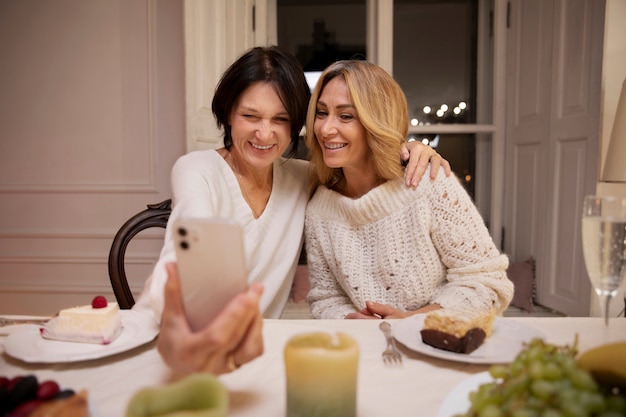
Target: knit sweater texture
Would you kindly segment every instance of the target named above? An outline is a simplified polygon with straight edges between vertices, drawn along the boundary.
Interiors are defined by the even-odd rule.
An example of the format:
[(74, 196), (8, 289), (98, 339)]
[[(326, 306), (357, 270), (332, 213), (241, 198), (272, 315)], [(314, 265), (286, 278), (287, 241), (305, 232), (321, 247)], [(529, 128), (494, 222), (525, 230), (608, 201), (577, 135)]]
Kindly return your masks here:
[[(173, 208), (166, 229), (163, 247), (160, 256), (133, 309), (151, 312), (160, 321), (164, 301), (163, 291), (167, 276), (164, 264), (177, 260), (172, 235), (172, 225), (179, 218), (192, 218), (225, 217), (239, 222), (243, 228), (245, 257), (249, 283), (258, 282), (264, 284), (264, 291), (259, 305), (265, 318), (279, 318), (288, 299), (303, 241), (304, 214), (308, 197), (308, 161), (281, 158), (274, 163), (272, 192), (264, 212), (256, 219), (245, 199), (234, 172), (220, 154), (213, 150), (204, 150), (189, 153), (179, 158), (172, 169), (171, 177), (173, 194), (172, 201)], [(207, 281), (207, 291), (211, 291), (211, 283)]]
[(414, 311), (429, 304), (438, 303), (444, 308), (461, 307), (479, 312), (494, 309), (500, 314), (509, 304), (513, 295), (513, 284), (507, 277), (508, 257), (497, 250), (481, 216), (470, 197), (453, 174), (448, 177), (441, 171), (435, 180), (431, 180), (427, 171), (416, 189), (406, 187), (402, 179), (388, 181), (357, 199), (348, 198), (324, 186), (318, 187), (306, 210), (305, 233), (311, 288), (308, 296), (313, 318), (338, 319), (364, 308), (367, 300), (390, 305), (402, 311)]

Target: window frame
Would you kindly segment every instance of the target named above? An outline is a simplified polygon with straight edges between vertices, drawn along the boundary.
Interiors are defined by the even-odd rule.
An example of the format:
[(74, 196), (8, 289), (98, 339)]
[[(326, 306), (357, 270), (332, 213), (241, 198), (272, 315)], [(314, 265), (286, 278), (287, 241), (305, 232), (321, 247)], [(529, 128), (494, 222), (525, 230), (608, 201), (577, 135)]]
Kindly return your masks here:
[[(453, 124), (409, 126), (409, 134), (475, 134), (477, 139), (476, 167), (483, 175), (477, 173), (475, 202), (479, 210), (490, 227), (490, 232), (495, 242), (501, 247), (503, 222), (502, 206), (503, 208), (505, 117), (504, 106), (505, 102), (506, 58), (507, 0), (479, 0), (478, 22), (477, 79), (477, 124)], [(393, 0), (367, 0), (367, 41), (368, 59), (393, 74)]]

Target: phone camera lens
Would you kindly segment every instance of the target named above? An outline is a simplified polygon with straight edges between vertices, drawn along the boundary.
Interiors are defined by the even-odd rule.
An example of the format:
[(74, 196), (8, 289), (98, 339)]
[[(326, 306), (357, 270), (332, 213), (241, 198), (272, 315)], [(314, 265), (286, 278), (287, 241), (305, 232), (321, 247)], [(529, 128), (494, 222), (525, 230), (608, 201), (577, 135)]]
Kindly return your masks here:
[(181, 236), (185, 236), (187, 235), (187, 231), (184, 227), (180, 227), (178, 230), (179, 235)]
[(189, 245), (187, 241), (181, 241), (180, 245), (182, 249), (186, 249), (185, 250), (189, 248)]

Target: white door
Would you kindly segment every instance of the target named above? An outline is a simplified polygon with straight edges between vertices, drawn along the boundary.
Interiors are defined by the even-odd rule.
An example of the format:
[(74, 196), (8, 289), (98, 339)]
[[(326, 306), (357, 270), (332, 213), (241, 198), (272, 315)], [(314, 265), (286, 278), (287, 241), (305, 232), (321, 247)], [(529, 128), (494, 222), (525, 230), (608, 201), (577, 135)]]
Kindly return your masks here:
[(507, 60), (507, 99), (505, 221), (505, 250), (514, 260), (521, 261), (532, 255), (536, 260), (537, 302), (571, 316), (585, 316), (589, 314), (590, 288), (582, 258), (580, 239), (580, 214), (583, 194), (594, 192), (597, 175), (601, 78), (604, 14), (604, 1), (588, 0), (575, 2), (560, 0), (511, 0)]

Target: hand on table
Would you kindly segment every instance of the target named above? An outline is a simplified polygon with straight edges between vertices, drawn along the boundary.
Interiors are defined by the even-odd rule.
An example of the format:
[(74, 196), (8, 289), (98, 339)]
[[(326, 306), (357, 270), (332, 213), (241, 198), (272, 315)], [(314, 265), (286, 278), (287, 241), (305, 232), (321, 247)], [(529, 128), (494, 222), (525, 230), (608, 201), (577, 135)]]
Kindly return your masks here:
[(388, 305), (370, 301), (365, 302), (367, 307), (356, 313), (351, 313), (345, 316), (345, 319), (402, 319), (417, 314), (423, 313), (441, 308), (441, 306), (437, 304), (431, 304), (414, 311), (405, 312)]
[(259, 284), (252, 284), (246, 291), (234, 297), (220, 313), (206, 328), (194, 333), (189, 327), (183, 306), (177, 264), (171, 263), (165, 266), (169, 273), (164, 292), (164, 308), (162, 316), (160, 332), (157, 342), (157, 348), (161, 356), (168, 366), (178, 374), (183, 375), (195, 372), (207, 372), (217, 374), (231, 372), (241, 365), (255, 359), (263, 353), (262, 318), (259, 308), (259, 301), (264, 288)]
[(431, 163), (430, 178), (435, 179), (441, 166), (445, 170), (446, 176), (450, 175), (451, 170), (449, 162), (445, 159), (432, 148), (418, 141), (403, 142), (401, 156), (404, 161), (409, 160), (405, 170), (405, 182), (407, 186), (417, 186), (429, 163)]

